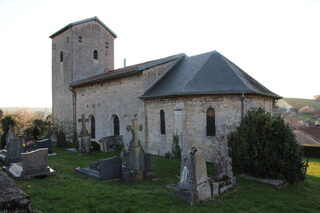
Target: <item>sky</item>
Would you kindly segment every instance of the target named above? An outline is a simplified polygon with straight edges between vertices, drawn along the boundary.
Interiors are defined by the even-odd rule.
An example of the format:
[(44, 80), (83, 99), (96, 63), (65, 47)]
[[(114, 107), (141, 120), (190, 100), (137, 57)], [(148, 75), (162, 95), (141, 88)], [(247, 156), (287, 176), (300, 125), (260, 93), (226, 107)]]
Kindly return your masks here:
[(212, 0), (163, 0), (159, 1), (149, 0), (85, 0), (0, 0), (0, 107), (51, 107), (52, 102), (51, 79), (51, 40), (49, 36), (68, 24), (77, 21), (96, 16), (110, 28), (118, 37), (115, 41), (115, 64), (116, 68), (122, 67), (124, 58), (129, 65), (181, 53), (191, 56), (214, 50), (218, 51), (270, 90), (284, 97), (309, 98), (320, 93), (320, 0), (222, 0), (218, 1)]

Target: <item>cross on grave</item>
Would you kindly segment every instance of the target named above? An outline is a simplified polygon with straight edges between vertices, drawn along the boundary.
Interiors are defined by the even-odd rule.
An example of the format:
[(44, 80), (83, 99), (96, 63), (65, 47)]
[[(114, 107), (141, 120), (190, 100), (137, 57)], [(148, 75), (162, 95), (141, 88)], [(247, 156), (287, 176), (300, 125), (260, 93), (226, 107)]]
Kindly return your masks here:
[(127, 131), (131, 131), (132, 135), (132, 139), (133, 143), (134, 146), (138, 146), (140, 145), (139, 142), (138, 135), (138, 131), (142, 131), (142, 125), (138, 125), (138, 120), (139, 119), (135, 118), (130, 121), (132, 121), (132, 125), (128, 125), (127, 127)]
[(78, 119), (78, 122), (81, 122), (82, 126), (82, 128), (79, 136), (81, 137), (86, 136), (90, 135), (89, 134), (89, 133), (86, 128), (86, 122), (89, 122), (89, 119), (84, 117), (86, 116), (83, 114), (81, 116), (81, 119)]

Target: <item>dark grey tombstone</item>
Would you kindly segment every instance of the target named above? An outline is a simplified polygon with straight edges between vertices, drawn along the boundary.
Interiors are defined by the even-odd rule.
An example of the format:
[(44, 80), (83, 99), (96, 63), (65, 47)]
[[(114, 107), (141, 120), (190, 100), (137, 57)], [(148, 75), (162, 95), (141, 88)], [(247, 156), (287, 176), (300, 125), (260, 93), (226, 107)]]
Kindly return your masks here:
[(109, 158), (100, 160), (96, 162), (90, 163), (89, 168), (76, 168), (76, 172), (77, 172), (89, 178), (91, 178), (100, 181), (119, 179), (121, 176), (121, 169), (122, 161), (120, 157), (116, 156)]
[(36, 147), (37, 149), (42, 148), (48, 148), (48, 153), (52, 153), (52, 143), (50, 139), (46, 139), (42, 140), (36, 141)]
[(17, 162), (21, 160), (21, 156), (22, 148), (21, 143), (18, 139), (14, 138), (12, 139), (10, 139), (6, 146), (7, 153), (6, 156), (6, 163), (8, 163)]
[(101, 139), (99, 141), (101, 145), (101, 151), (108, 152), (112, 152), (116, 151), (117, 147), (123, 145), (123, 136), (121, 135), (114, 135), (116, 136), (112, 136), (104, 137)]

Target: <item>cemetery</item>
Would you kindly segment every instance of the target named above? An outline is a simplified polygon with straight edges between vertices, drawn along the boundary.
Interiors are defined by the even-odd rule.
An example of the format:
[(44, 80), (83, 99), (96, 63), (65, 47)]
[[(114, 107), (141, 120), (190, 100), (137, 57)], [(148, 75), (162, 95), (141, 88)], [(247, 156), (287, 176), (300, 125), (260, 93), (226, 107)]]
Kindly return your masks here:
[[(320, 160), (316, 159), (310, 160), (307, 178), (304, 185), (292, 186), (279, 190), (273, 187), (251, 181), (241, 178), (237, 178), (237, 183), (233, 189), (224, 193), (218, 197), (191, 206), (182, 199), (175, 196), (175, 191), (167, 188), (167, 185), (174, 184), (180, 182), (180, 170), (181, 166), (179, 160), (172, 160), (157, 156), (151, 156), (151, 160), (153, 169), (153, 175), (158, 180), (140, 182), (125, 184), (117, 181), (113, 182), (99, 182), (79, 175), (75, 170), (76, 167), (86, 167), (92, 162), (119, 155), (121, 153), (109, 152), (95, 152), (90, 155), (80, 156), (76, 153), (69, 152), (61, 148), (55, 148), (56, 156), (53, 156), (48, 159), (48, 164), (57, 171), (57, 175), (42, 179), (20, 180), (15, 182), (21, 189), (31, 197), (31, 205), (32, 209), (38, 209), (44, 212), (249, 212), (319, 212), (319, 204), (320, 173), (319, 172)], [(214, 176), (213, 165), (207, 163), (207, 167), (208, 177)]]
[[(243, 176), (234, 175), (229, 158), (224, 158), (217, 162), (210, 163), (205, 161), (205, 156), (203, 152), (195, 147), (181, 154), (181, 159), (171, 159), (145, 153), (140, 143), (138, 135), (142, 128), (138, 119), (134, 118), (126, 129), (132, 133), (131, 144), (120, 151), (102, 149), (94, 151), (88, 147), (90, 135), (86, 129), (85, 116), (81, 119), (82, 129), (79, 135), (80, 145), (76, 148), (61, 148), (55, 145), (55, 137), (35, 141), (32, 150), (24, 150), (11, 128), (7, 135), (7, 144), (1, 155), (3, 169), (0, 173), (1, 191), (0, 207), (4, 209), (15, 208), (27, 213), (31, 209), (37, 209), (46, 212), (249, 212), (318, 212), (320, 207), (319, 202), (320, 176), (320, 159), (309, 159), (309, 165), (306, 179), (303, 184), (291, 185), (280, 189), (253, 181)], [(116, 137), (116, 144), (121, 143), (121, 137)], [(48, 157), (49, 149), (56, 154)], [(108, 144), (114, 144), (112, 140), (108, 139)], [(102, 142), (101, 147), (106, 145)]]

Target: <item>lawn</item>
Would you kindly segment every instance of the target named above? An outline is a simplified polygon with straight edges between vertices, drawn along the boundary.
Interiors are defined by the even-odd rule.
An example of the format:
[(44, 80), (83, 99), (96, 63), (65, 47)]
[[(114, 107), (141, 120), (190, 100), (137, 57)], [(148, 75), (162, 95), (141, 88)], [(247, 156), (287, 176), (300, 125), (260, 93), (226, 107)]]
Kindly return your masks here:
[[(303, 185), (291, 186), (282, 190), (277, 190), (272, 187), (238, 178), (236, 186), (234, 190), (228, 192), (217, 198), (195, 205), (191, 207), (181, 200), (175, 197), (173, 192), (165, 186), (169, 184), (174, 184), (178, 182), (177, 176), (180, 168), (180, 162), (176, 160), (171, 160), (156, 156), (152, 156), (152, 163), (154, 170), (154, 175), (158, 180), (130, 184), (126, 185), (118, 182), (98, 182), (82, 177), (74, 172), (74, 167), (87, 167), (89, 162), (115, 155), (115, 153), (104, 153), (98, 152), (88, 156), (79, 156), (75, 153), (68, 152), (62, 149), (56, 148), (55, 151), (58, 155), (49, 157), (49, 165), (56, 170), (58, 175), (42, 179), (36, 179), (24, 181), (17, 181), (18, 185), (32, 198), (32, 209), (37, 209), (41, 210), (45, 213), (74, 212), (184, 212), (292, 212), (320, 212), (320, 159), (310, 159), (307, 179)], [(212, 174), (212, 165), (209, 164), (208, 173)]]

